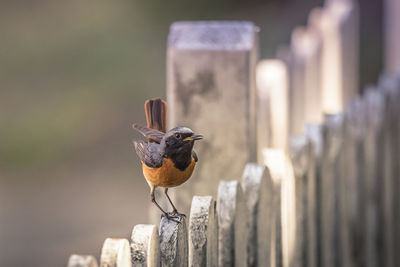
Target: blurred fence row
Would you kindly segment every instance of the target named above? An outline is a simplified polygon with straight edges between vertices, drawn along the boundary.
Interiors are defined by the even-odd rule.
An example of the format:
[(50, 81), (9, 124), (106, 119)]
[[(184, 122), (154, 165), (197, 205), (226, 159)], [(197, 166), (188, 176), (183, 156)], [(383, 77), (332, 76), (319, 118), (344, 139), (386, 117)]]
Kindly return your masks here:
[[(185, 217), (180, 217), (180, 223), (163, 218), (158, 228), (158, 211), (151, 219), (156, 224), (136, 225), (133, 229), (131, 239), (106, 239), (100, 257), (101, 266), (362, 266), (400, 266), (400, 190), (400, 72), (391, 75), (383, 74), (375, 86), (369, 86), (359, 95), (358, 74), (358, 9), (356, 1), (331, 1), (310, 12), (307, 26), (298, 27), (293, 32), (290, 45), (283, 46), (278, 50), (276, 59), (258, 60), (258, 28), (250, 22), (179, 22), (171, 26), (168, 43), (167, 62), (167, 98), (169, 106), (169, 126), (185, 125), (207, 137), (198, 147), (199, 163), (194, 176), (173, 195), (178, 207), (190, 212), (188, 230)], [(68, 266), (98, 266), (94, 256), (71, 255)]]

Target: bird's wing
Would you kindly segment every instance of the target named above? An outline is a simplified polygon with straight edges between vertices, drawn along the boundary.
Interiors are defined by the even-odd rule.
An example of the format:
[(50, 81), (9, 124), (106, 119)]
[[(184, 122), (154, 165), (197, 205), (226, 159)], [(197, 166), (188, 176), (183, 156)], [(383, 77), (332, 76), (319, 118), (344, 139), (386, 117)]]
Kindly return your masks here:
[(192, 150), (192, 157), (194, 158), (195, 162), (198, 162), (198, 157), (194, 150)]
[(161, 167), (163, 159), (158, 150), (158, 145), (159, 144), (146, 142), (142, 140), (135, 140), (134, 143), (135, 150), (141, 161), (150, 167), (155, 168)]
[(138, 131), (147, 138), (151, 139), (157, 142), (158, 143), (160, 143), (164, 135), (164, 133), (160, 131), (153, 129), (137, 124), (133, 124), (133, 128)]

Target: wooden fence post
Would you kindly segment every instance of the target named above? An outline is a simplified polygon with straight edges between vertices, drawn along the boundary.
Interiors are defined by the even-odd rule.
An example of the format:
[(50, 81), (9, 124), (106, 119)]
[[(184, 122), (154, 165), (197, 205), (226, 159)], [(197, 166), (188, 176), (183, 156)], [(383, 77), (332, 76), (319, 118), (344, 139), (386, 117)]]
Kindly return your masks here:
[(398, 266), (400, 263), (400, 255), (399, 258), (399, 263), (397, 263), (396, 243), (398, 242), (400, 231), (397, 226), (400, 224), (399, 204), (400, 198), (400, 188), (399, 174), (400, 176), (399, 164), (400, 160), (399, 155), (399, 120), (398, 116), (400, 111), (399, 106), (400, 96), (399, 98), (400, 82), (399, 78), (392, 76), (381, 76), (379, 83), (379, 87), (384, 99), (384, 152), (384, 174), (383, 178), (384, 186), (384, 197), (385, 223), (384, 227), (385, 231), (385, 251), (386, 255), (385, 258), (387, 259), (386, 266)]
[(256, 80), (258, 96), (257, 131), (258, 163), (262, 164), (263, 162), (262, 149), (268, 147), (286, 150), (289, 133), (289, 121), (289, 105), (288, 101), (289, 97), (288, 90), (289, 84), (287, 69), (284, 63), (279, 60), (263, 60), (258, 63), (257, 68)]
[(194, 267), (192, 266), (210, 267), (218, 265), (218, 220), (216, 212), (216, 201), (210, 196), (194, 196), (192, 202), (189, 227), (189, 266)]
[(154, 225), (150, 225), (140, 224), (134, 227), (132, 231), (131, 240), (131, 244), (130, 244), (132, 256), (132, 262), (133, 266), (148, 267), (156, 267), (160, 266), (160, 254), (158, 228)]
[(270, 246), (271, 244), (272, 218), (273, 200), (273, 185), (269, 171), (264, 165), (260, 165), (253, 163), (248, 163), (245, 168), (242, 178), (242, 186), (247, 202), (247, 207), (249, 212), (248, 221), (249, 233), (247, 247), (247, 266), (269, 266), (271, 262), (270, 258), (271, 252)]
[(364, 172), (365, 170), (363, 157), (364, 153), (365, 134), (366, 130), (365, 123), (365, 107), (359, 97), (348, 103), (344, 115), (343, 158), (343, 164), (342, 168), (344, 172), (341, 194), (340, 199), (344, 217), (340, 228), (342, 245), (340, 247), (342, 250), (341, 255), (344, 263), (348, 266), (365, 266), (365, 247), (366, 225), (365, 220), (366, 216), (365, 211), (365, 176)]
[(340, 59), (341, 82), (342, 100), (342, 112), (348, 101), (354, 99), (359, 93), (359, 40), (360, 36), (359, 31), (359, 10), (358, 1), (354, 0), (326, 0), (325, 8), (333, 20), (334, 25), (334, 29), (338, 35), (340, 54), (341, 58)]
[(257, 157), (256, 144), (256, 105), (255, 70), (258, 57), (258, 28), (251, 22), (223, 22), (210, 21), (208, 22), (178, 22), (171, 25), (168, 41), (167, 62), (167, 98), (169, 106), (169, 127), (184, 125), (203, 135), (204, 139), (196, 145), (195, 149), (199, 157), (199, 163), (192, 178), (179, 189), (179, 194), (174, 194), (178, 206), (185, 212), (189, 211), (192, 195), (210, 195), (215, 196), (219, 180), (230, 177), (240, 177), (245, 164), (250, 161), (255, 162)]
[(129, 243), (127, 239), (107, 238), (104, 243), (102, 248), (100, 262), (101, 267), (111, 266), (120, 267), (132, 267), (131, 253)]
[(66, 266), (71, 267), (96, 267), (98, 266), (97, 261), (95, 257), (91, 255), (82, 255), (72, 254), (69, 258), (68, 265)]
[(218, 247), (219, 251), (219, 267), (228, 266), (246, 266), (247, 260), (247, 256), (248, 224), (247, 220), (248, 214), (245, 197), (243, 193), (241, 185), (238, 181), (221, 181), (218, 188), (218, 192), (217, 207), (218, 215), (219, 235), (218, 233), (219, 243)]
[(366, 227), (367, 231), (365, 248), (366, 262), (367, 267), (385, 266), (383, 236), (383, 219), (384, 217), (382, 196), (383, 190), (383, 185), (382, 181), (383, 175), (383, 132), (384, 110), (384, 99), (375, 87), (367, 87), (364, 92), (363, 97), (366, 113), (366, 129), (364, 162), (365, 168), (365, 177), (366, 189), (365, 193), (366, 205)]
[(284, 151), (272, 149), (264, 149), (263, 152), (265, 165), (267, 166), (270, 171), (272, 180), (274, 184), (274, 199), (276, 210), (274, 210), (274, 223), (272, 235), (272, 249), (271, 266), (292, 266), (294, 257), (296, 240), (296, 224), (295, 220), (296, 216), (295, 201), (295, 193), (294, 174), (291, 164)]
[[(187, 233), (186, 220), (184, 216), (174, 217), (174, 220), (171, 220), (164, 217), (161, 219), (159, 231), (160, 245), (160, 250), (161, 266), (188, 267), (188, 238)], [(179, 220), (179, 222), (173, 221), (175, 220)]]
[(389, 73), (393, 74), (397, 72), (400, 64), (400, 52), (398, 48), (398, 44), (400, 43), (400, 34), (398, 30), (400, 26), (400, 2), (396, 0), (384, 0), (384, 9), (383, 13), (384, 21), (384, 51), (385, 71)]
[(343, 114), (335, 114), (333, 115), (326, 115), (324, 125), (324, 131), (323, 135), (324, 139), (322, 168), (321, 179), (321, 201), (322, 205), (321, 210), (322, 238), (322, 259), (323, 266), (330, 267), (337, 266), (341, 266), (340, 247), (341, 242), (339, 229), (342, 216), (339, 199), (343, 174), (341, 168), (342, 147), (343, 135)]
[(308, 231), (307, 229), (308, 237), (308, 266), (313, 267), (318, 266), (322, 266), (322, 242), (321, 238), (322, 234), (321, 218), (322, 206), (321, 200), (322, 196), (321, 187), (321, 173), (322, 163), (323, 141), (323, 128), (321, 124), (307, 124), (306, 129), (306, 135), (310, 143), (311, 151), (309, 159), (308, 188), (307, 202), (308, 204)]
[(323, 9), (317, 8), (312, 10), (309, 17), (309, 22), (312, 28), (317, 30), (322, 39), (322, 99), (323, 111), (330, 114), (343, 112), (345, 104), (357, 95), (358, 91), (358, 10), (356, 4), (349, 1), (333, 1)]
[(300, 135), (305, 133), (305, 127), (306, 123), (319, 123), (323, 121), (322, 108), (321, 73), (322, 54), (321, 45), (321, 41), (317, 32), (311, 27), (307, 28), (301, 26), (294, 29), (291, 36), (291, 71), (290, 106), (290, 133), (293, 135)]
[(307, 197), (308, 191), (309, 165), (311, 149), (309, 141), (305, 136), (294, 136), (290, 138), (289, 154), (293, 167), (295, 183), (295, 188), (296, 228), (296, 239), (294, 257), (292, 262), (294, 266), (309, 266), (308, 262), (307, 251), (309, 242), (308, 237), (308, 225), (309, 221), (308, 212), (308, 201)]

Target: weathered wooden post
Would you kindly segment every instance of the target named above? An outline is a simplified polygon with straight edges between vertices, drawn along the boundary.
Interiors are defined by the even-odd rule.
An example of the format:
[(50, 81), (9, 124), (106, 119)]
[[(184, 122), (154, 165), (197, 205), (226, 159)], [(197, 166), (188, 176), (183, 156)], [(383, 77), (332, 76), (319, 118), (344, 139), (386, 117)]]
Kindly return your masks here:
[(316, 29), (321, 37), (323, 46), (322, 55), (322, 108), (324, 112), (333, 113), (339, 112), (343, 110), (341, 80), (342, 82), (341, 69), (341, 51), (339, 34), (333, 18), (326, 9), (319, 8), (315, 8), (310, 12), (309, 19), (309, 24), (315, 29)]
[(131, 244), (130, 244), (132, 256), (132, 265), (140, 267), (156, 267), (160, 266), (160, 254), (158, 228), (154, 225), (150, 225), (140, 224), (133, 227), (131, 238)]
[(322, 73), (321, 69), (322, 65), (322, 43), (321, 36), (317, 33), (319, 32), (310, 25), (306, 28), (298, 27), (292, 34), (292, 46), (293, 60), (299, 62), (300, 66), (304, 66), (304, 79), (303, 79), (305, 98), (305, 119), (306, 123), (320, 123), (323, 121), (322, 102)]
[(283, 150), (269, 149), (263, 149), (264, 162), (270, 171), (271, 177), (274, 184), (273, 190), (274, 202), (273, 207), (276, 207), (276, 210), (271, 211), (275, 213), (272, 217), (273, 221), (272, 244), (271, 249), (271, 266), (293, 266), (296, 240), (296, 223), (295, 194), (294, 173), (290, 161)]
[(309, 173), (311, 150), (310, 143), (306, 136), (294, 136), (290, 138), (289, 155), (293, 166), (295, 187), (296, 231), (295, 235), (296, 239), (294, 255), (292, 266), (309, 266), (308, 255), (308, 245), (310, 241), (308, 239), (309, 235), (308, 230), (309, 219), (308, 214), (308, 205), (309, 205), (307, 197), (308, 193)]
[(292, 135), (300, 135), (305, 133), (305, 127), (306, 123), (321, 123), (323, 119), (322, 109), (321, 78), (322, 49), (321, 45), (321, 41), (316, 30), (311, 27), (296, 27), (291, 36), (291, 71), (292, 85), (290, 89), (290, 131)]
[(128, 240), (124, 239), (112, 238), (107, 238), (104, 243), (102, 248), (100, 262), (101, 267), (111, 266), (122, 267), (132, 267), (131, 253), (129, 244)]
[(270, 246), (271, 244), (272, 218), (273, 214), (272, 211), (274, 203), (273, 202), (273, 185), (269, 171), (267, 167), (253, 163), (248, 163), (245, 168), (242, 178), (242, 182), (243, 191), (246, 197), (248, 212), (249, 210), (248, 223), (249, 231), (247, 247), (247, 266), (270, 266), (271, 262), (270, 256), (271, 252)]
[(284, 63), (279, 60), (263, 60), (258, 63), (256, 79), (258, 97), (257, 128), (258, 162), (263, 163), (262, 149), (266, 147), (286, 150), (289, 136), (288, 121), (289, 117), (288, 88), (288, 78), (287, 69)]
[(385, 66), (385, 71), (389, 73), (393, 74), (397, 72), (400, 64), (400, 52), (398, 48), (398, 44), (400, 43), (400, 34), (398, 30), (400, 27), (400, 2), (396, 0), (385, 0), (384, 3), (384, 50), (385, 58), (384, 56)]
[(360, 34), (359, 38), (360, 50), (359, 70), (360, 74), (360, 85), (363, 86), (369, 84), (375, 84), (379, 76), (384, 69), (384, 57), (385, 53), (384, 42), (384, 18), (385, 20), (383, 9), (385, 1), (379, 0), (369, 0), (357, 1), (359, 6), (359, 24)]
[(218, 220), (216, 212), (216, 201), (210, 196), (194, 196), (192, 202), (189, 227), (189, 267), (198, 266), (207, 267), (218, 266)]
[(168, 266), (184, 267), (188, 266), (188, 236), (186, 224), (186, 220), (184, 216), (180, 216), (178, 217), (174, 217), (174, 220), (171, 220), (164, 217), (161, 220), (159, 230), (160, 248), (161, 267)]
[(322, 260), (323, 266), (331, 267), (332, 266), (341, 266), (340, 255), (340, 251), (341, 238), (339, 229), (341, 216), (339, 197), (343, 175), (341, 167), (343, 134), (343, 114), (339, 113), (340, 114), (326, 115), (323, 128), (323, 152), (321, 176), (321, 215), (322, 237)]
[(246, 266), (247, 262), (247, 256), (248, 224), (247, 220), (248, 214), (245, 197), (243, 193), (241, 185), (238, 181), (221, 181), (218, 188), (218, 197), (217, 201), (218, 221), (219, 230), (218, 237), (219, 241), (218, 250), (219, 264), (217, 265), (221, 267), (226, 266)]
[(246, 163), (256, 161), (257, 154), (256, 147), (256, 106), (255, 69), (258, 58), (258, 28), (251, 22), (220, 21), (222, 22), (209, 21), (211, 22), (178, 22), (171, 25), (168, 41), (167, 62), (167, 98), (169, 106), (169, 127), (174, 127), (178, 125), (185, 125), (204, 135), (204, 139), (196, 145), (196, 151), (199, 157), (199, 163), (192, 178), (184, 185), (174, 197), (177, 201), (177, 205), (186, 213), (189, 209), (192, 195), (209, 195), (216, 196), (216, 190), (219, 181), (230, 177), (240, 177)]
[(95, 257), (91, 255), (82, 255), (72, 254), (69, 259), (67, 267), (96, 267), (98, 266), (97, 261)]
[(398, 118), (400, 111), (399, 106), (400, 96), (400, 79), (394, 76), (382, 76), (379, 82), (379, 88), (383, 96), (385, 105), (384, 114), (384, 173), (383, 177), (384, 187), (384, 203), (385, 219), (384, 224), (385, 234), (385, 250), (387, 262), (387, 266), (398, 266), (400, 263), (400, 257), (399, 259), (399, 263), (397, 263), (397, 253), (395, 251), (398, 249), (396, 245), (398, 239), (400, 239), (398, 225), (400, 224), (399, 207), (400, 195), (400, 188), (399, 174), (400, 176), (399, 164), (400, 160), (399, 155), (399, 118)]
[(365, 248), (366, 262), (367, 267), (385, 266), (384, 252), (383, 233), (384, 225), (383, 223), (384, 213), (382, 197), (383, 189), (383, 150), (383, 141), (384, 99), (376, 87), (369, 87), (364, 90), (363, 99), (366, 112), (366, 129), (364, 163), (365, 167), (365, 179), (366, 187), (365, 191), (366, 207), (366, 227), (367, 231)]
[(345, 118), (344, 122), (343, 151), (342, 169), (344, 170), (344, 176), (342, 177), (342, 186), (340, 198), (344, 217), (342, 218), (340, 227), (342, 244), (341, 247), (342, 262), (349, 266), (365, 266), (365, 251), (364, 247), (365, 243), (366, 229), (365, 198), (364, 194), (365, 190), (365, 169), (363, 157), (364, 153), (364, 142), (366, 129), (365, 125), (366, 121), (365, 116), (366, 114), (364, 105), (360, 98), (357, 98), (348, 103), (344, 114)]
[(308, 225), (307, 234), (308, 232), (308, 266), (312, 267), (315, 266), (322, 266), (322, 230), (321, 219), (322, 205), (321, 201), (322, 197), (321, 186), (321, 170), (322, 164), (323, 142), (323, 128), (321, 124), (307, 124), (306, 129), (306, 135), (310, 143), (311, 149), (309, 160), (309, 168), (307, 189)]
[(341, 77), (342, 79), (341, 84), (343, 104), (342, 108), (344, 108), (348, 102), (359, 94), (359, 35), (359, 10), (358, 1), (352, 0), (326, 0), (325, 8), (326, 8), (333, 20), (335, 30), (338, 34), (341, 58), (340, 61)]
[(358, 13), (356, 4), (349, 1), (332, 1), (325, 9), (317, 8), (313, 9), (310, 14), (309, 19), (310, 26), (317, 31), (321, 37), (323, 47), (322, 52), (322, 107), (324, 112), (331, 114), (342, 112), (346, 103), (357, 95), (358, 91), (358, 31)]

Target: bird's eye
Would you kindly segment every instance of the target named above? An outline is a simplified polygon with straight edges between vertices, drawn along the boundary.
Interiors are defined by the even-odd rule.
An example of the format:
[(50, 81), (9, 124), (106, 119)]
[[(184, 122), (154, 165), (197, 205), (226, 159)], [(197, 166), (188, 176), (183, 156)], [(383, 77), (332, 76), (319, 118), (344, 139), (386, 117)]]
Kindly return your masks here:
[(176, 133), (175, 136), (177, 139), (180, 139), (181, 135), (178, 133)]

